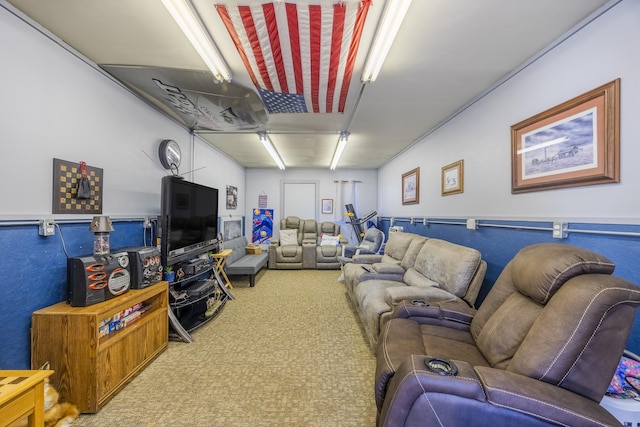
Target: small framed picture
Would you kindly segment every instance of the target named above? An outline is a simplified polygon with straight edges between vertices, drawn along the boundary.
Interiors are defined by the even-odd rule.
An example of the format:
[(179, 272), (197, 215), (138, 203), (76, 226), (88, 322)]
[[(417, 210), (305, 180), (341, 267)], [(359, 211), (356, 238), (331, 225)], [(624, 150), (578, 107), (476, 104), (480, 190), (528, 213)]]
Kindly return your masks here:
[(333, 212), (333, 199), (322, 199), (322, 214), (332, 214)]
[(442, 196), (462, 193), (464, 189), (463, 180), (463, 160), (460, 160), (443, 167), (442, 166), (441, 187)]
[(403, 174), (402, 177), (402, 205), (411, 204), (415, 204), (419, 203), (419, 181), (420, 167), (417, 168)]

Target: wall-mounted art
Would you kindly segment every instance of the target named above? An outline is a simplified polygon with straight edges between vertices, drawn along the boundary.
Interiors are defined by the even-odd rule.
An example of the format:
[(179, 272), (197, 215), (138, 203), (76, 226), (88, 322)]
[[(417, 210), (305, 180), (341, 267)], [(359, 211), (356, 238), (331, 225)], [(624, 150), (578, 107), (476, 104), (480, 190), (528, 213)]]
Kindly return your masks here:
[(512, 126), (511, 131), (512, 159), (512, 193), (517, 193), (616, 182), (620, 181), (619, 161), (620, 149), (619, 135), (620, 121), (620, 78), (608, 83)]
[(53, 186), (52, 209), (53, 214), (102, 214), (103, 190), (103, 169), (86, 165), (82, 162), (83, 168), (81, 164), (53, 158)]
[(237, 207), (237, 203), (238, 191), (237, 187), (229, 185), (227, 185), (226, 188), (226, 208), (229, 209), (236, 209)]
[(415, 204), (419, 203), (419, 182), (420, 168), (418, 167), (402, 175), (402, 205), (411, 204)]
[(322, 214), (332, 214), (333, 212), (333, 206), (334, 200), (332, 199), (322, 199)]
[(461, 193), (465, 190), (463, 185), (464, 179), (463, 169), (464, 161), (460, 160), (443, 167), (442, 166), (441, 183), (441, 190), (442, 196), (451, 195)]

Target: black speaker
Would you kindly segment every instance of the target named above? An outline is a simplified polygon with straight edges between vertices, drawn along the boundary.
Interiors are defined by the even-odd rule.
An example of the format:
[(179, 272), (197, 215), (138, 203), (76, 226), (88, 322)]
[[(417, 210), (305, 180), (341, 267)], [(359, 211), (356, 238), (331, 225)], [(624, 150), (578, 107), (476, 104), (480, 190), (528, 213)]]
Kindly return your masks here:
[(163, 268), (161, 264), (160, 250), (156, 247), (150, 247), (143, 246), (139, 247), (134, 247), (119, 249), (117, 250), (127, 252), (129, 257), (131, 278), (131, 289), (142, 289), (161, 281), (163, 276)]
[(105, 255), (87, 255), (67, 259), (67, 280), (68, 302), (75, 307), (87, 306), (102, 302), (127, 292), (130, 286), (129, 256), (127, 252), (118, 252)]

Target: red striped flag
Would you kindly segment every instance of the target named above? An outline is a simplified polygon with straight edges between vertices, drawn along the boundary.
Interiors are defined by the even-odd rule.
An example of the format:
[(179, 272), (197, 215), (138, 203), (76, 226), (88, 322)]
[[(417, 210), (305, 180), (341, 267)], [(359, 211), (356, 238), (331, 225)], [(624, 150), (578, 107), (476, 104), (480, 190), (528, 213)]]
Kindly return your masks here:
[(307, 112), (322, 113), (343, 112), (363, 27), (371, 0), (309, 0), (299, 4), (279, 1), (262, 3), (243, 1), (248, 5), (236, 5), (242, 1), (227, 5), (217, 4), (216, 8), (230, 35), (269, 113), (286, 113)]

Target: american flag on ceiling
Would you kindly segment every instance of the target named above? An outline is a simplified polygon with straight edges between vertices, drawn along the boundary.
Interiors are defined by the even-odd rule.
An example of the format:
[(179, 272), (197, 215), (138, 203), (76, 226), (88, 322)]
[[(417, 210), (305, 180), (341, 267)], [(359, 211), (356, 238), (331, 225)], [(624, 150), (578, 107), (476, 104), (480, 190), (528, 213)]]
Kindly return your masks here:
[(237, 5), (244, 2), (234, 1), (227, 5), (217, 4), (216, 8), (230, 35), (269, 113), (326, 113), (343, 112), (363, 27), (371, 0), (309, 0), (289, 3), (280, 1), (268, 2), (245, 1), (246, 5)]

